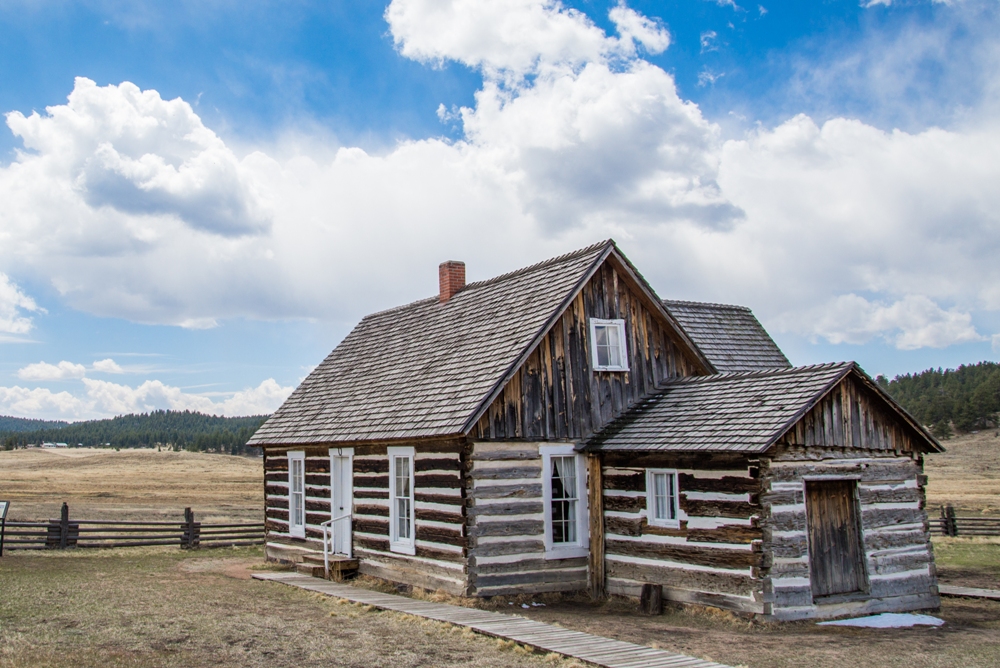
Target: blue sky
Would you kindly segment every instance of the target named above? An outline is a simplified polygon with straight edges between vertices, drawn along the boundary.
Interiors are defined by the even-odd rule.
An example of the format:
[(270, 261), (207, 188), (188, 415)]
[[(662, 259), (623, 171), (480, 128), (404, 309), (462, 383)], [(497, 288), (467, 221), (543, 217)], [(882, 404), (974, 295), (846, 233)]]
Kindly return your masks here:
[(893, 374), (997, 358), (1000, 347), (1000, 223), (998, 219), (997, 4), (985, 2), (800, 3), (664, 2), (432, 2), (417, 0), (371, 3), (42, 3), (0, 1), (0, 108), (8, 120), (0, 135), (0, 414), (75, 420), (164, 407), (233, 414), (270, 411), (364, 314), (435, 293), (438, 261), (464, 259), (471, 279), (486, 278), (611, 236), (664, 297), (749, 304), (795, 364), (856, 358), (869, 372)]

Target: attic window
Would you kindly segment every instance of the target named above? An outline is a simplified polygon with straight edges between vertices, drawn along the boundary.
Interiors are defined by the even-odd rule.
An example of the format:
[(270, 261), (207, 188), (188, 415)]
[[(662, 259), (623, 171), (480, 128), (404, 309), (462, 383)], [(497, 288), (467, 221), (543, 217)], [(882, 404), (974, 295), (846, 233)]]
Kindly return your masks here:
[(628, 371), (625, 329), (625, 319), (606, 319), (590, 318), (592, 366), (595, 371)]

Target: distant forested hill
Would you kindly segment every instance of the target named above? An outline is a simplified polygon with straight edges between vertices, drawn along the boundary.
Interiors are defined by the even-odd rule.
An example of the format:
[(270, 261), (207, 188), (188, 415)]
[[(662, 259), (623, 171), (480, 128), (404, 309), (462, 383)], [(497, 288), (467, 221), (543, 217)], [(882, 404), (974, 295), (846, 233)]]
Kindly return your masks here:
[(64, 427), (70, 423), (62, 421), (49, 421), (0, 415), (0, 433), (11, 432), (28, 432), (43, 429)]
[(920, 373), (897, 376), (890, 381), (881, 375), (875, 380), (916, 418), (924, 424), (929, 425), (936, 436), (947, 437), (952, 434), (952, 427), (961, 432), (997, 427), (1000, 408), (1000, 363), (983, 362), (973, 365), (963, 365), (955, 369), (929, 369)]
[(244, 445), (268, 416), (235, 417), (231, 418), (211, 416), (189, 411), (161, 411), (144, 414), (131, 414), (110, 419), (81, 422), (58, 427), (50, 427), (28, 431), (0, 429), (0, 444), (7, 448), (46, 442), (64, 442), (70, 445), (96, 446), (107, 445), (123, 448), (162, 446), (180, 449), (225, 452), (239, 455), (250, 451)]

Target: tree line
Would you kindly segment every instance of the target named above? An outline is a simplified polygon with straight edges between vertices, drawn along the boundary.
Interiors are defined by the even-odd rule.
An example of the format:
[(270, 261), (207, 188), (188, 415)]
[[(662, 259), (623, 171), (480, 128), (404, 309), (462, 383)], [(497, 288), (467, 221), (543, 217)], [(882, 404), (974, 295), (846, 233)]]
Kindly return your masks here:
[(921, 423), (930, 427), (933, 434), (940, 438), (949, 438), (956, 431), (963, 433), (997, 427), (1000, 423), (1000, 364), (992, 362), (981, 362), (973, 365), (962, 365), (955, 369), (928, 369), (920, 373), (899, 375), (890, 380), (881, 375), (876, 378), (877, 382)]
[(72, 447), (106, 447), (119, 448), (164, 447), (174, 450), (207, 451), (234, 454), (259, 454), (260, 449), (247, 447), (246, 443), (268, 416), (264, 415), (241, 417), (220, 417), (189, 411), (158, 410), (148, 413), (124, 415), (109, 419), (88, 421), (26, 430), (17, 428), (22, 425), (9, 422), (15, 418), (7, 418), (1, 425), (14, 428), (0, 428), (0, 443), (5, 450), (50, 442), (63, 442)]

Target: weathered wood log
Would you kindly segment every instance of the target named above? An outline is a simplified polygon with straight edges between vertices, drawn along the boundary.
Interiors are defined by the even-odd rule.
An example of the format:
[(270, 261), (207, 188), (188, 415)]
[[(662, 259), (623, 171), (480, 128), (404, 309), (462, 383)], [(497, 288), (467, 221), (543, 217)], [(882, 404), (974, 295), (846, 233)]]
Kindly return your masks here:
[(541, 498), (543, 493), (541, 484), (519, 484), (517, 485), (493, 485), (486, 487), (478, 487), (470, 493), (474, 497), (480, 499), (515, 498)]
[(476, 557), (470, 557), (470, 569), (481, 575), (531, 572), (536, 571), (551, 570), (579, 569), (588, 567), (588, 558), (584, 557), (565, 559), (556, 559), (526, 558), (515, 562), (489, 563), (480, 564), (476, 563)]
[(747, 519), (761, 511), (761, 507), (757, 504), (739, 501), (705, 500), (688, 498), (682, 494), (680, 498), (680, 507), (688, 516), (699, 517), (719, 517)]
[(389, 462), (387, 457), (375, 459), (367, 459), (354, 458), (353, 463), (353, 470), (355, 474), (362, 473), (388, 473), (389, 469)]
[(524, 450), (502, 450), (474, 451), (471, 457), (472, 461), (492, 461), (515, 460), (534, 460), (540, 457), (538, 450), (532, 449), (526, 449)]
[(683, 544), (667, 544), (617, 540), (609, 537), (606, 541), (606, 552), (610, 554), (667, 560), (706, 566), (713, 566), (725, 568), (746, 568), (760, 565), (761, 560), (760, 554), (745, 550), (738, 550), (729, 548), (694, 546)]
[(440, 471), (451, 471), (460, 472), (462, 468), (461, 460), (457, 458), (417, 458), (414, 463), (414, 468), (415, 472)]
[(512, 466), (509, 467), (474, 468), (471, 472), (470, 477), (479, 480), (498, 480), (515, 479), (538, 478), (541, 476), (541, 466)]
[(380, 505), (370, 505), (356, 504), (353, 513), (355, 517), (364, 516), (389, 517), (389, 507)]
[(330, 461), (328, 456), (321, 459), (311, 458), (307, 456), (305, 460), (305, 473), (325, 473), (329, 474), (330, 470)]
[(388, 499), (389, 495), (388, 490), (358, 489), (354, 489), (354, 497), (357, 499)]
[(719, 478), (704, 478), (685, 473), (679, 473), (678, 487), (681, 492), (689, 491), (702, 492), (727, 493), (733, 494), (754, 493), (759, 490), (760, 482), (748, 477), (740, 477), (726, 476)]
[(356, 488), (367, 488), (388, 489), (389, 485), (389, 479), (387, 475), (359, 475), (355, 474), (353, 483)]
[(324, 511), (328, 513), (330, 510), (330, 505), (329, 501), (320, 501), (309, 499), (305, 499), (305, 505), (306, 509), (310, 511)]
[(628, 473), (604, 474), (604, 489), (628, 491), (645, 491), (645, 472), (637, 471), (632, 473)]
[(469, 517), (477, 517), (483, 515), (508, 515), (535, 514), (543, 512), (543, 504), (540, 502), (503, 502), (501, 503), (496, 503), (477, 505), (467, 508), (467, 513)]
[(416, 520), (421, 521), (432, 521), (456, 524), (460, 526), (464, 524), (465, 519), (463, 515), (459, 513), (452, 513), (435, 510), (424, 509), (419, 507), (414, 510)]
[(646, 500), (645, 496), (614, 496), (605, 494), (603, 497), (604, 510), (622, 512), (637, 513), (646, 509)]
[(587, 578), (587, 568), (574, 568), (552, 569), (542, 571), (501, 574), (475, 574), (474, 585), (478, 587), (492, 587), (525, 584), (533, 584), (567, 582), (585, 582)]
[(906, 503), (919, 502), (923, 500), (923, 495), (920, 489), (915, 487), (898, 487), (894, 489), (874, 489), (864, 486), (860, 486), (858, 491), (861, 504), (864, 505), (876, 503)]
[(462, 488), (462, 478), (457, 474), (419, 474), (414, 476), (414, 480), (415, 488)]
[(424, 541), (464, 547), (466, 546), (466, 539), (460, 529), (450, 529), (434, 526), (428, 526), (422, 525), (418, 522), (416, 525), (416, 539)]
[(514, 541), (512, 540), (503, 542), (480, 544), (469, 550), (469, 555), (478, 557), (495, 556), (515, 554), (539, 553), (544, 552), (544, 542), (541, 540), (528, 540)]
[(671, 587), (709, 592), (727, 593), (745, 596), (763, 588), (762, 581), (754, 581), (750, 576), (724, 572), (700, 571), (662, 566), (652, 566), (645, 564), (629, 563), (615, 559), (607, 561), (607, 577), (628, 579), (633, 581), (656, 583)]
[[(438, 494), (432, 494), (415, 490), (414, 495), (414, 499), (419, 502), (433, 503), (437, 504), (462, 506), (466, 502), (461, 496), (457, 496)], [(384, 498), (389, 498), (387, 494)]]
[(540, 520), (527, 520), (486, 522), (480, 519), (475, 526), (470, 527), (469, 535), (474, 537), (487, 536), (536, 536), (544, 534), (544, 522)]
[(926, 521), (926, 515), (922, 509), (891, 509), (869, 508), (862, 507), (862, 526), (867, 530), (901, 524), (922, 523)]
[(762, 538), (762, 531), (759, 527), (731, 524), (709, 529), (696, 528), (687, 530), (687, 540), (691, 542), (714, 543), (747, 544)]
[(386, 520), (376, 520), (367, 518), (360, 518), (356, 517), (351, 521), (354, 531), (372, 534), (384, 535), (389, 536), (389, 522)]

